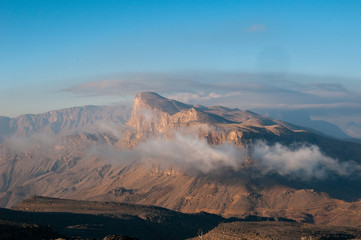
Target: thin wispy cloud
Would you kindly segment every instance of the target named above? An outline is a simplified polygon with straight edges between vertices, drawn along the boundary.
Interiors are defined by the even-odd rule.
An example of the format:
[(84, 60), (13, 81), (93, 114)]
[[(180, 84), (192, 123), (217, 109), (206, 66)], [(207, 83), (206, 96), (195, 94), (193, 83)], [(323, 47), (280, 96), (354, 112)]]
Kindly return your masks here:
[(266, 26), (262, 24), (252, 24), (254, 25), (250, 26), (247, 30), (250, 32), (254, 33), (258, 33), (266, 31)]
[(230, 92), (222, 94), (221, 94), (214, 92), (206, 93), (203, 91), (198, 91), (195, 93), (186, 92), (178, 93), (176, 94), (171, 96), (172, 99), (175, 99), (179, 101), (188, 103), (190, 102), (203, 101), (207, 101), (217, 99), (232, 97), (234, 97), (242, 94), (240, 91)]
[(133, 95), (141, 91), (154, 91), (165, 94), (174, 91), (186, 91), (190, 89), (206, 88), (208, 86), (184, 77), (180, 75), (172, 75), (164, 74), (150, 73), (148, 74), (126, 74), (118, 76), (112, 77), (114, 79), (105, 79), (97, 81), (89, 82), (63, 89), (63, 91), (71, 92), (76, 94), (85, 95), (95, 95), (100, 96), (119, 95), (124, 94), (129, 95)]

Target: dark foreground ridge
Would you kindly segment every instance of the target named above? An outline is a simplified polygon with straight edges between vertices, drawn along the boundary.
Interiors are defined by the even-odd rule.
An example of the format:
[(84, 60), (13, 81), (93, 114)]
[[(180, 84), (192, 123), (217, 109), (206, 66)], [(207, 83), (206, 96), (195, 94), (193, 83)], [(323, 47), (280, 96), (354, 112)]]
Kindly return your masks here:
[(287, 219), (280, 219), (256, 217), (250, 216), (244, 219), (233, 218), (227, 219), (217, 215), (202, 212), (197, 214), (187, 214), (158, 207), (141, 205), (105, 202), (80, 201), (41, 197), (32, 197), (15, 206), (16, 210), (0, 209), (0, 239), (54, 239), (58, 238), (69, 239), (201, 239), (247, 239), (251, 238), (266, 239), (299, 239), (303, 237), (315, 239), (355, 239), (361, 237), (361, 229), (355, 228), (321, 227), (310, 224), (297, 223)]

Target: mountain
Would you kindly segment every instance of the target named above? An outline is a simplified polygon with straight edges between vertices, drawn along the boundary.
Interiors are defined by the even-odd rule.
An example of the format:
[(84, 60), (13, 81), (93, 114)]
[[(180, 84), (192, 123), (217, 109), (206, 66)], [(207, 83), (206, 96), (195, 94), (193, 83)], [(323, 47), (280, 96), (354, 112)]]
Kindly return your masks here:
[[(246, 147), (258, 140), (266, 141), (270, 143), (281, 143), (287, 145), (302, 142), (319, 146), (323, 152), (330, 156), (343, 160), (351, 159), (361, 162), (361, 151), (360, 144), (335, 139), (322, 135), (316, 134), (302, 127), (293, 125), (282, 121), (270, 118), (248, 111), (236, 109), (231, 109), (220, 106), (209, 107), (188, 105), (162, 97), (155, 93), (149, 92), (138, 93), (135, 99), (132, 113), (127, 125), (133, 128), (132, 134), (129, 134), (127, 141), (132, 142), (131, 146), (134, 146), (148, 137), (157, 134), (166, 134), (171, 135), (173, 130), (181, 130), (185, 128), (195, 127), (200, 137), (207, 139), (208, 143), (213, 144), (219, 144), (230, 142), (238, 146)], [(213, 128), (211, 131), (209, 127)]]
[[(136, 132), (134, 137), (136, 141), (135, 145), (149, 136), (156, 134), (163, 134), (171, 131), (188, 127), (200, 127), (199, 133), (202, 138), (207, 138), (208, 142), (220, 144), (229, 141), (239, 145), (245, 145), (257, 135), (272, 138), (281, 135), (299, 132), (305, 132), (305, 131), (289, 124), (258, 115), (249, 111), (244, 111), (237, 109), (229, 109), (224, 107), (218, 106), (207, 108), (208, 107), (187, 105), (176, 101), (164, 98), (155, 93), (148, 92), (138, 93), (135, 99), (131, 117), (127, 124), (133, 128)], [(215, 127), (215, 129), (221, 131), (202, 131), (201, 127), (206, 125)]]
[(0, 146), (0, 207), (10, 207), (32, 195), (83, 200), (120, 202), (159, 206), (185, 213), (196, 213), (202, 211), (229, 217), (243, 218), (249, 215), (277, 218), (286, 218), (301, 222), (329, 225), (360, 226), (361, 217), (358, 213), (361, 209), (360, 161), (361, 145), (357, 143), (338, 140), (310, 132), (306, 129), (248, 111), (217, 106), (213, 107), (186, 104), (162, 97), (152, 92), (137, 93), (129, 120), (123, 126), (111, 124), (101, 129), (88, 128), (78, 131), (64, 123), (65, 129), (72, 129), (71, 134), (59, 134), (47, 139), (36, 137), (21, 139), (5, 139)]
[(89, 131), (91, 129), (95, 127), (100, 127), (106, 123), (116, 125), (124, 124), (129, 117), (131, 110), (131, 108), (127, 106), (85, 106), (83, 107), (76, 107), (53, 111), (40, 114), (27, 114), (14, 118), (0, 117), (0, 140), (4, 140), (5, 138), (13, 135), (22, 136), (29, 136), (35, 134), (60, 135), (67, 135), (84, 131), (85, 130)]

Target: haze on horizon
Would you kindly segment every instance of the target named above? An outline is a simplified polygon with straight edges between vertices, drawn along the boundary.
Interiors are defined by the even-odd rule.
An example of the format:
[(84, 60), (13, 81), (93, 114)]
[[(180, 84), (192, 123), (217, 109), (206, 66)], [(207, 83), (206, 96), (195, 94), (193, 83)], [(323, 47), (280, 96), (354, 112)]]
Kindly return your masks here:
[(189, 103), (208, 105), (222, 105), (247, 109), (295, 123), (325, 121), (335, 124), (350, 137), (361, 138), (361, 34), (359, 30), (361, 1), (329, 1), (325, 2), (303, 1), (116, 1), (39, 1), (4, 0), (0, 2), (0, 115), (13, 117), (27, 113), (37, 113), (74, 106), (95, 105), (130, 104), (137, 92), (147, 90), (155, 91), (165, 96)]

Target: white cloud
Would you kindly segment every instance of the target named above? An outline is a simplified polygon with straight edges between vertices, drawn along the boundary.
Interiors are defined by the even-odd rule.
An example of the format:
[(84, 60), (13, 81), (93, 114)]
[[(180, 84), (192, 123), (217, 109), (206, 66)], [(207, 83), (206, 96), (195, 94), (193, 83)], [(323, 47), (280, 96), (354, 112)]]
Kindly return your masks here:
[(136, 147), (135, 151), (140, 153), (144, 162), (149, 163), (156, 163), (165, 168), (172, 167), (179, 168), (180, 170), (191, 171), (199, 171), (204, 173), (224, 167), (231, 167), (237, 170), (244, 161), (245, 157), (244, 152), (230, 144), (226, 144), (214, 146), (210, 146), (205, 139), (199, 139), (199, 137), (195, 135), (186, 135), (176, 132), (172, 139), (158, 137), (150, 139), (145, 142), (140, 144)]
[(90, 129), (86, 129), (87, 132), (94, 133), (109, 134), (119, 139), (119, 138), (123, 137), (123, 128), (122, 124), (113, 122), (108, 120), (99, 120), (94, 123)]
[[(352, 161), (347, 161), (341, 162), (328, 156), (324, 155), (316, 145), (308, 145), (300, 144), (291, 146), (287, 146), (277, 143), (273, 145), (268, 145), (263, 142), (258, 142), (250, 146), (249, 152), (242, 148), (237, 147), (231, 143), (213, 146), (209, 145), (205, 139), (201, 139), (196, 135), (192, 135), (176, 132), (172, 138), (164, 137), (151, 138), (140, 144), (134, 149), (134, 153), (145, 163), (150, 164), (158, 164), (162, 168), (174, 168), (185, 171), (209, 173), (207, 172), (221, 170), (225, 168), (231, 168), (236, 171), (255, 171), (262, 174), (260, 175), (277, 174), (293, 179), (309, 180), (314, 179), (323, 179), (327, 178), (332, 174), (340, 176), (349, 176), (361, 170), (361, 166)], [(251, 164), (246, 160), (248, 155), (252, 159)]]
[(274, 145), (270, 146), (263, 142), (257, 142), (252, 148), (252, 153), (251, 155), (257, 169), (263, 173), (263, 174), (276, 173), (282, 176), (287, 176), (293, 178), (299, 178), (305, 180), (313, 178), (319, 179), (326, 178), (331, 172), (341, 176), (346, 176), (351, 174), (355, 171), (360, 170), (360, 166), (355, 163), (350, 161), (344, 162), (340, 162), (334, 159), (324, 155), (316, 145), (312, 145), (308, 146), (304, 145), (292, 148), (277, 143)]

